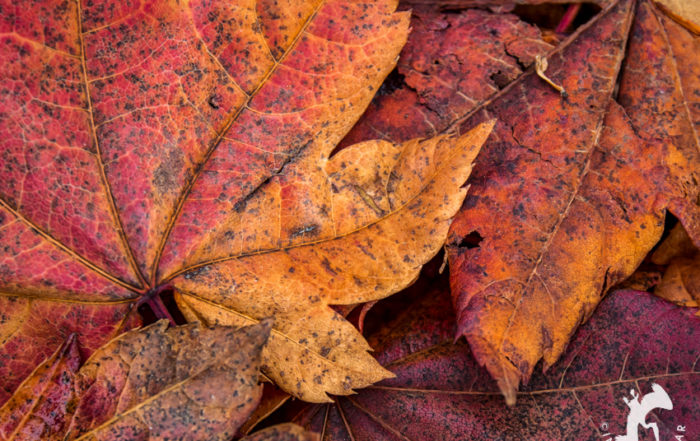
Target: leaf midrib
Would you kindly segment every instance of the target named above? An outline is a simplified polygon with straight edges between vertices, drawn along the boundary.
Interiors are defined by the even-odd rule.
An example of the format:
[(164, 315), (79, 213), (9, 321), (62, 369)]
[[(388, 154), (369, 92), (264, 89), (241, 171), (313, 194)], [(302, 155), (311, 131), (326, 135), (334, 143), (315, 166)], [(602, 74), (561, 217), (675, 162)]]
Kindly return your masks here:
[[(293, 249), (340, 240), (367, 229), (399, 213), (410, 204), (424, 192), (428, 186), (432, 184), (436, 178), (444, 168), (453, 163), (453, 159), (463, 151), (466, 147), (453, 149), (449, 154), (447, 159), (442, 161), (445, 166), (436, 166), (434, 171), (428, 178), (424, 180), (425, 184), (401, 205), (372, 221), (359, 226), (352, 230), (342, 234), (287, 246), (260, 250), (253, 252), (227, 256), (215, 259), (207, 260), (181, 269), (164, 278), (164, 283), (169, 282), (181, 275), (205, 266), (212, 265), (232, 260), (244, 259), (248, 257), (287, 251)], [(474, 128), (476, 128), (487, 123), (482, 123)]]
[(132, 270), (135, 274), (141, 286), (137, 287), (128, 286), (127, 288), (133, 291), (141, 292), (147, 288), (148, 284), (141, 272), (125, 232), (119, 211), (118, 211), (110, 183), (107, 178), (102, 157), (101, 149), (97, 135), (92, 104), (92, 100), (87, 71), (87, 65), (82, 17), (82, 5), (80, 0), (76, 0), (77, 10), (78, 32), (80, 47), (80, 53), (79, 57), (83, 76), (83, 85), (88, 106), (87, 111), (90, 123), (90, 130), (96, 151), (96, 157), (100, 174), (100, 179), (106, 193), (111, 215), (116, 224), (116, 229), (119, 235), (123, 247), (126, 252), (126, 257)]
[[(647, 375), (633, 378), (619, 379), (606, 382), (595, 383), (578, 386), (563, 387), (544, 389), (529, 391), (519, 391), (515, 394), (519, 396), (527, 396), (585, 391), (600, 387), (607, 387), (632, 382), (688, 376), (700, 375), (700, 372), (690, 370), (673, 373), (667, 373), (655, 375)], [(372, 385), (367, 388), (374, 389), (401, 392), (411, 392), (427, 394), (469, 395), (480, 396), (502, 396), (501, 391), (470, 391), (448, 390), (425, 388), (411, 388), (396, 386), (390, 386)]]

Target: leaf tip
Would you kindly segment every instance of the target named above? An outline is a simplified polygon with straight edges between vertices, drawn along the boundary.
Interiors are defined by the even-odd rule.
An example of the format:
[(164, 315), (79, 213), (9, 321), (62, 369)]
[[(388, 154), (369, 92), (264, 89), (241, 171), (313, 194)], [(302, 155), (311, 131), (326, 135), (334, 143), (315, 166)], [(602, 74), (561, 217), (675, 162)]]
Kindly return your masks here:
[(274, 322), (274, 318), (268, 317), (263, 319), (257, 324), (247, 327), (250, 329), (250, 333), (256, 338), (256, 345), (259, 345), (261, 349), (266, 345), (271, 333), (273, 326)]

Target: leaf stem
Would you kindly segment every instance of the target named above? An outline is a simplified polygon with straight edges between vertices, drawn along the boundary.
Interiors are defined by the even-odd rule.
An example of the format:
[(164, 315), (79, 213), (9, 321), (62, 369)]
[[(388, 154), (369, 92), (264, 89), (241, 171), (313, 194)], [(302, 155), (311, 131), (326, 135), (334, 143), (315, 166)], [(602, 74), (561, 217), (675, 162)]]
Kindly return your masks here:
[(146, 302), (158, 319), (168, 319), (172, 326), (177, 326), (177, 324), (160, 297), (160, 295), (156, 295), (146, 300)]
[(569, 6), (567, 10), (559, 23), (555, 29), (555, 32), (559, 34), (564, 33), (570, 27), (577, 15), (581, 7), (581, 3), (577, 3)]
[(547, 58), (537, 55), (535, 58), (535, 66), (536, 74), (561, 94), (562, 97), (566, 99), (568, 95), (564, 88), (556, 83), (548, 77), (545, 73), (548, 67), (548, 63)]
[(162, 292), (172, 289), (171, 284), (166, 284), (151, 290), (137, 302), (137, 307), (143, 304), (147, 304), (158, 319), (168, 319), (172, 326), (177, 326), (176, 321), (168, 310), (161, 297)]

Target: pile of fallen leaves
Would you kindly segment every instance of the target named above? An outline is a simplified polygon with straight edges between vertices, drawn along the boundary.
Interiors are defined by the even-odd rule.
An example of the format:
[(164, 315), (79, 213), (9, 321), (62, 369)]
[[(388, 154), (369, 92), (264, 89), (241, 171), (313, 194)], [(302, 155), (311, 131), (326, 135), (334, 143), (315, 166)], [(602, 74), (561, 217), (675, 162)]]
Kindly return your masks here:
[(601, 0), (595, 4), (540, 4), (540, 0), (326, 1), (144, 0), (140, 1), (1, 0), (0, 11), (0, 440), (480, 440), (503, 439), (574, 440), (700, 439), (700, 429), (700, 131), (700, 8), (681, 1)]

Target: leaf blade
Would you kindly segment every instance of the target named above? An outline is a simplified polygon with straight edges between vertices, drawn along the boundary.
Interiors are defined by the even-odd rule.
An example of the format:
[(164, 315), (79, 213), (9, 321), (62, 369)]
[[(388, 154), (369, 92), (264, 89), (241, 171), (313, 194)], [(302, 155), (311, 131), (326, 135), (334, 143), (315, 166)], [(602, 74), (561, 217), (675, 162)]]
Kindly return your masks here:
[[(178, 292), (177, 299), (189, 319), (197, 318), (206, 322), (238, 325), (266, 314), (275, 314), (275, 329), (297, 344), (282, 345), (277, 354), (275, 346), (281, 342), (274, 333), (266, 355), (266, 373), (288, 391), (311, 401), (327, 401), (326, 392), (343, 395), (384, 378), (386, 374), (366, 352), (369, 348), (355, 329), (329, 308), (328, 304), (349, 304), (382, 298), (401, 289), (416, 278), (420, 269), (441, 247), (452, 216), (458, 208), (467, 190), (459, 188), (470, 172), (472, 161), (494, 124), (490, 121), (457, 139), (445, 136), (422, 141), (410, 141), (400, 146), (384, 145), (387, 149), (377, 148), (376, 142), (364, 143), (345, 150), (331, 160), (328, 167), (330, 179), (334, 180), (332, 206), (339, 212), (357, 211), (351, 220), (339, 215), (334, 230), (337, 234), (287, 248), (273, 249), (258, 254), (235, 256), (202, 267), (173, 279), (172, 283)], [(274, 217), (279, 205), (269, 204), (269, 197), (263, 192), (258, 199), (251, 199), (247, 213), (259, 219)], [(368, 175), (379, 177), (379, 183), (373, 188), (374, 179), (364, 180), (353, 171), (354, 158), (381, 156)], [(374, 207), (360, 197), (352, 198), (357, 184), (365, 186), (376, 202)], [(353, 369), (329, 369), (332, 365), (317, 356)], [(375, 212), (377, 203), (389, 210), (381, 215)], [(298, 359), (298, 363), (283, 363), (289, 356)], [(277, 189), (268, 187), (269, 194), (277, 195)], [(242, 225), (259, 226), (251, 220)], [(254, 237), (245, 231), (242, 237)], [(305, 355), (314, 355), (305, 361)]]
[(396, 377), (362, 391), (356, 396), (338, 398), (335, 403), (326, 405), (307, 405), (291, 419), (311, 430), (323, 430), (323, 441), (346, 439), (350, 436), (357, 440), (438, 440), (512, 438), (536, 438), (549, 441), (570, 438), (593, 441), (601, 437), (600, 427), (603, 422), (610, 436), (624, 433), (628, 409), (621, 399), (633, 387), (642, 395), (649, 391), (652, 381), (661, 384), (673, 400), (674, 410), (660, 413), (660, 430), (668, 435), (680, 424), (692, 433), (700, 422), (693, 412), (697, 407), (697, 400), (687, 394), (700, 380), (695, 362), (700, 351), (695, 335), (699, 332), (699, 321), (692, 310), (677, 307), (643, 292), (616, 291), (603, 301), (590, 321), (580, 327), (564, 357), (547, 372), (537, 372), (528, 386), (518, 393), (520, 397), (514, 407), (505, 406), (497, 384), (466, 348), (465, 343), (453, 344), (452, 338), (456, 323), (445, 314), (452, 308), (446, 289), (436, 289), (428, 292), (398, 317), (370, 337), (384, 365), (395, 373)]
[(260, 393), (257, 378), (260, 351), (269, 333), (269, 322), (237, 331), (224, 328), (209, 330), (190, 325), (165, 331), (166, 323), (160, 322), (149, 327), (122, 335), (105, 346), (82, 366), (78, 376), (78, 404), (65, 438), (79, 440), (145, 436), (149, 439), (167, 439), (178, 434), (186, 433), (194, 439), (228, 439), (257, 404)]

